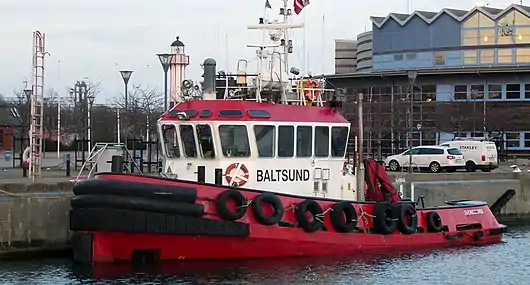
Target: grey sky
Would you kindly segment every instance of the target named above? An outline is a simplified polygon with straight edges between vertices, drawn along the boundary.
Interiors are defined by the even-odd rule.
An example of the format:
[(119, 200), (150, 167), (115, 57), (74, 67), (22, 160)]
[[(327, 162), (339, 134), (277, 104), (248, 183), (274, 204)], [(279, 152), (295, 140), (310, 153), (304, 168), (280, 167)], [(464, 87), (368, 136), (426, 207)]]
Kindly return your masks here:
[[(218, 63), (218, 69), (226, 69), (226, 54), (228, 58), (229, 69), (233, 71), (239, 58), (252, 58), (256, 53), (245, 45), (261, 43), (261, 32), (245, 30), (248, 24), (254, 24), (263, 13), (265, 0), (208, 0), (196, 1), (174, 0), (155, 0), (149, 1), (127, 0), (1, 0), (0, 8), (0, 93), (12, 97), (13, 90), (23, 88), (23, 78), (31, 79), (32, 32), (38, 29), (47, 34), (47, 51), (52, 55), (46, 58), (46, 75), (45, 88), (55, 88), (60, 92), (64, 92), (64, 87), (86, 77), (96, 81), (103, 80), (104, 92), (98, 101), (102, 102), (122, 91), (122, 82), (116, 70), (125, 68), (134, 70), (131, 80), (132, 84), (161, 88), (163, 83), (162, 70), (155, 54), (169, 51), (169, 45), (178, 35), (186, 45), (186, 50), (191, 62), (187, 75), (193, 80), (198, 80), (201, 74), (200, 63), (207, 57), (214, 57)], [(391, 12), (406, 12), (408, 2), (401, 0), (373, 0), (367, 1), (345, 0), (311, 0), (311, 4), (294, 21), (306, 21), (306, 49), (308, 68), (304, 67), (304, 32), (295, 32), (295, 51), (290, 64), (311, 71), (316, 74), (333, 72), (334, 56), (333, 51), (335, 38), (354, 38), (359, 33), (372, 28), (368, 16), (385, 16)], [(444, 7), (463, 9), (471, 9), (477, 2), (468, 0), (424, 1), (415, 0), (411, 4), (413, 10), (437, 11)], [(512, 1), (495, 1), (490, 6), (505, 8)], [(281, 0), (270, 0), (273, 7), (272, 13), (277, 14)], [(325, 14), (325, 33), (322, 37), (322, 18)], [(228, 38), (228, 53), (226, 49), (226, 38)]]

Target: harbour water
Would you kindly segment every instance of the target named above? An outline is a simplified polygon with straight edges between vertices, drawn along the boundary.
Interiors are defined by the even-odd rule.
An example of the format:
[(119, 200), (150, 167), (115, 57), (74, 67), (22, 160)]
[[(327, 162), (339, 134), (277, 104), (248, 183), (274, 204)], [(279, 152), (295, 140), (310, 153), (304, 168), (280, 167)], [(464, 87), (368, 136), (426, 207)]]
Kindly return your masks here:
[(83, 266), (73, 266), (69, 260), (39, 260), (19, 262), (4, 262), (0, 268), (0, 284), (48, 284), (52, 285), (73, 284), (256, 284), (437, 284), (498, 284), (511, 285), (530, 284), (530, 249), (530, 227), (511, 228), (502, 244), (489, 246), (442, 250), (397, 256), (366, 257), (353, 259), (333, 259), (327, 258), (275, 260), (232, 263), (195, 263), (159, 265), (155, 268), (132, 268), (128, 266), (107, 266), (91, 268)]

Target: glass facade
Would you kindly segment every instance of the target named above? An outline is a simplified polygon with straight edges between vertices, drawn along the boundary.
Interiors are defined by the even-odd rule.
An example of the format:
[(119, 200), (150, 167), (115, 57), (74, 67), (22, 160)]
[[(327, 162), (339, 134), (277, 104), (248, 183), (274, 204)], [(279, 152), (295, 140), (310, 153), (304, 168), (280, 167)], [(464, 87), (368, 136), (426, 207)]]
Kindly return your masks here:
[[(516, 10), (512, 10), (496, 21), (481, 13), (477, 12), (469, 17), (462, 25), (462, 46), (477, 47), (477, 49), (463, 50), (462, 61), (464, 65), (482, 65), (530, 63), (530, 48), (513, 46), (519, 44), (530, 44), (530, 18)], [(505, 48), (497, 48), (497, 46), (508, 46)], [(484, 49), (480, 48), (484, 45)]]

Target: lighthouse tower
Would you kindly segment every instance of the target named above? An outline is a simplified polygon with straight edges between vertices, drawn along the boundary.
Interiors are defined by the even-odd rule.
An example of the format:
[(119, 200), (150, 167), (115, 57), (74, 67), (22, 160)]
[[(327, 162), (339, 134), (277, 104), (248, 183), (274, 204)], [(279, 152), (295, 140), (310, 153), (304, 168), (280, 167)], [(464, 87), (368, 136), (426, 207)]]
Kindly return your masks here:
[(171, 45), (171, 53), (173, 54), (173, 58), (170, 67), (170, 101), (169, 105), (171, 109), (175, 103), (182, 101), (182, 83), (185, 79), (185, 70), (187, 65), (189, 65), (189, 57), (185, 53), (184, 45), (177, 36), (176, 39)]

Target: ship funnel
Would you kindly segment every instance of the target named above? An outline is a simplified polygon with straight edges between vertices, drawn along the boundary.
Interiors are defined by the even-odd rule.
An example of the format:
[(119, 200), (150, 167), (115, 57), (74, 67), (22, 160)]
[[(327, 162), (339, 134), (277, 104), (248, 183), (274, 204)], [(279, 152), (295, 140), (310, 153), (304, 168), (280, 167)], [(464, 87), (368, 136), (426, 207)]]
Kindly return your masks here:
[(206, 58), (203, 64), (204, 71), (203, 75), (204, 81), (203, 87), (204, 93), (204, 99), (216, 99), (216, 61), (212, 58)]

